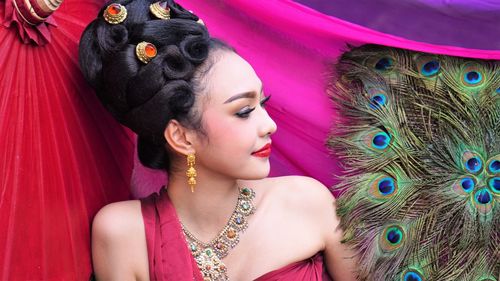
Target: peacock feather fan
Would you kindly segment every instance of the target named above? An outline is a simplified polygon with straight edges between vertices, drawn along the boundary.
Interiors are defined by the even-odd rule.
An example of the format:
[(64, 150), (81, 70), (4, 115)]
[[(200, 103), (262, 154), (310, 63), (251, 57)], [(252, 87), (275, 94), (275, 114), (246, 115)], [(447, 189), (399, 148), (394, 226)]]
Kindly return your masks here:
[(344, 242), (354, 250), (359, 261), (358, 272), (359, 280), (393, 280), (410, 281), (437, 280), (500, 281), (500, 194), (500, 62), (468, 59), (430, 54), (372, 45), (365, 45), (346, 52), (335, 66), (330, 92), (335, 107), (340, 116), (333, 127), (328, 144), (334, 154), (338, 156), (345, 171), (334, 188), (343, 192), (337, 203), (337, 211), (345, 233)]

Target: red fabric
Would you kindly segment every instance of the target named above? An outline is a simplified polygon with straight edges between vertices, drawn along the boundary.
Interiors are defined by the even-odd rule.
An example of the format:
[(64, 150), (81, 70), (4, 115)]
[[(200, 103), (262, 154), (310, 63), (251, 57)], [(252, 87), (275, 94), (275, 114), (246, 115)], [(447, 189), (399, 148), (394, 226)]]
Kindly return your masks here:
[[(58, 26), (49, 26), (52, 43), (41, 46), (23, 44), (14, 26), (8, 27), (0, 24), (0, 236), (0, 281), (48, 280), (53, 281), (87, 281), (91, 271), (90, 228), (94, 214), (103, 206), (111, 202), (126, 200), (130, 197), (129, 186), (133, 160), (133, 140), (127, 130), (120, 126), (105, 110), (83, 78), (78, 67), (78, 41), (85, 26), (96, 16), (105, 0), (82, 1), (76, 0), (65, 0), (52, 18), (57, 21)], [(0, 2), (0, 22), (4, 22), (5, 6), (11, 4), (11, 0)]]
[[(36, 45), (42, 46), (46, 44), (51, 42), (51, 33), (49, 30), (49, 26), (55, 27), (57, 24), (54, 18), (50, 16), (43, 22), (39, 24), (35, 25), (29, 24), (23, 20), (15, 9), (12, 1), (6, 1), (5, 6), (3, 17), (4, 16), (2, 24), (6, 27), (16, 26), (19, 35), (21, 40), (24, 44), (28, 44), (32, 43)], [(25, 10), (29, 14), (25, 7), (19, 7)], [(18, 2), (21, 4), (24, 2)]]
[(149, 264), (150, 281), (164, 281), (195, 280), (204, 281), (194, 259), (189, 250), (181, 229), (180, 223), (173, 205), (168, 197), (166, 190), (162, 188), (159, 195), (155, 193), (146, 198), (141, 200), (141, 208), (144, 222), (147, 244)]
[(301, 261), (293, 263), (281, 268), (267, 273), (254, 280), (256, 281), (309, 281), (326, 280), (330, 280), (328, 276), (324, 275), (323, 268), (323, 256), (319, 253), (314, 256), (306, 260)]

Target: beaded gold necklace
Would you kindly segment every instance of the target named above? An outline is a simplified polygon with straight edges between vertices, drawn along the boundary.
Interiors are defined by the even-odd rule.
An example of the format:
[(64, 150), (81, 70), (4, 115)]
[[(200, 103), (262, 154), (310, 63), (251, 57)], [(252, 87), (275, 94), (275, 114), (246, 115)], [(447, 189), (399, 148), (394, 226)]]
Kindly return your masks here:
[(239, 242), (239, 233), (245, 230), (248, 226), (248, 217), (255, 212), (255, 208), (253, 204), (253, 200), (255, 196), (255, 192), (250, 188), (243, 188), (239, 190), (239, 194), (236, 206), (227, 224), (214, 239), (207, 243), (202, 242), (191, 233), (187, 229), (181, 222), (181, 226), (192, 254), (205, 281), (214, 280), (228, 280), (227, 268), (221, 260), (228, 255), (229, 250), (235, 247)]

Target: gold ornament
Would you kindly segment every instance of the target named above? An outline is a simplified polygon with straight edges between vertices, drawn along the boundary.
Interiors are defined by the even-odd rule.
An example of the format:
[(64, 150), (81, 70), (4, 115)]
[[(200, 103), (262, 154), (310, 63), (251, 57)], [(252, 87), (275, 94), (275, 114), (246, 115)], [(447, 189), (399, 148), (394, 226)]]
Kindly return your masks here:
[(143, 41), (136, 46), (136, 55), (139, 60), (145, 64), (149, 63), (157, 54), (157, 50), (155, 46), (151, 43)]
[(164, 19), (166, 20), (170, 19), (170, 9), (167, 5), (167, 1), (159, 1), (154, 3), (149, 6), (150, 10), (151, 13), (155, 16), (160, 19)]
[(190, 250), (203, 276), (204, 280), (229, 280), (227, 274), (227, 269), (222, 259), (228, 255), (229, 251), (239, 243), (240, 239), (240, 233), (247, 229), (249, 216), (253, 214), (256, 209), (252, 202), (255, 197), (255, 192), (250, 188), (245, 187), (239, 190), (238, 200), (235, 208), (229, 220), (225, 226), (214, 239), (207, 243), (202, 242), (191, 233), (187, 229), (181, 222), (181, 228), (184, 233)]
[(108, 5), (106, 9), (104, 11), (103, 16), (106, 21), (111, 24), (118, 24), (122, 22), (126, 19), (127, 15), (127, 9), (122, 5), (117, 3), (113, 3), (109, 5)]
[(191, 191), (192, 192), (194, 192), (194, 190), (196, 183), (196, 178), (197, 174), (195, 168), (194, 169), (195, 161), (195, 154), (193, 153), (187, 155), (187, 162), (188, 168), (186, 174), (188, 178), (188, 184), (190, 185)]

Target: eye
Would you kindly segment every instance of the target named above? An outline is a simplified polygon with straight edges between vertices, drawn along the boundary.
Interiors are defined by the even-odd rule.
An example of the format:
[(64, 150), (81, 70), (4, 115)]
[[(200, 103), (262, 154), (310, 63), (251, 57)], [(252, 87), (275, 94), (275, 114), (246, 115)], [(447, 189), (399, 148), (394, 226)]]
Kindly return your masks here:
[(236, 116), (240, 118), (248, 118), (251, 112), (255, 110), (257, 108), (255, 107), (252, 108), (246, 107), (240, 111), (236, 113)]
[[(255, 110), (257, 108), (255, 107), (251, 108), (249, 107), (245, 107), (245, 108), (235, 114), (240, 118), (248, 118), (251, 112)], [(268, 97), (264, 97), (260, 102), (261, 107), (264, 108), (265, 108), (266, 104), (270, 98), (272, 96), (266, 96)]]
[(271, 95), (264, 97), (260, 102), (261, 107), (265, 108), (266, 104), (269, 100), (271, 97)]

